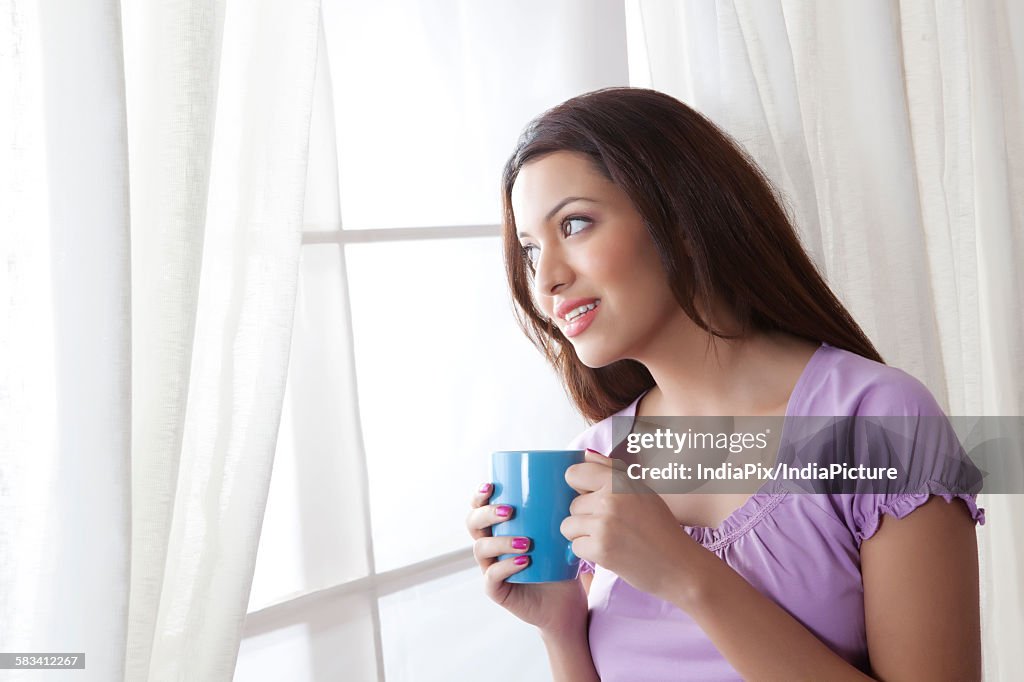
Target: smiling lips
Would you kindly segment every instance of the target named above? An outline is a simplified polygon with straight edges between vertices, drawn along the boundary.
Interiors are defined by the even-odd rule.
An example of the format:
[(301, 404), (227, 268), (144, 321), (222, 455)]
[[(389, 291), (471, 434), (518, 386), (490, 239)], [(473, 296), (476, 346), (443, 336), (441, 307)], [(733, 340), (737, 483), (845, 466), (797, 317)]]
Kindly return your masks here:
[(576, 301), (567, 302), (574, 307), (569, 307), (564, 304), (559, 309), (569, 308), (566, 312), (561, 315), (568, 323), (562, 332), (568, 337), (573, 337), (580, 334), (591, 324), (597, 313), (600, 303), (600, 299), (592, 299), (586, 302)]
[(560, 318), (565, 319), (568, 314), (576, 308), (592, 303), (599, 302), (599, 298), (576, 298), (572, 299), (567, 299), (560, 302), (555, 306), (554, 315)]

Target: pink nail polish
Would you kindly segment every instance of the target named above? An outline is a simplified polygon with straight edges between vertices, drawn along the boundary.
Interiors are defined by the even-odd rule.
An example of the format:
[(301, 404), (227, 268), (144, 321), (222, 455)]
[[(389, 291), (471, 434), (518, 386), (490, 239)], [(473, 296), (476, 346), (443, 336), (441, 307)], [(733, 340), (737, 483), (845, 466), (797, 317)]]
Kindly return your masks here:
[(499, 505), (495, 510), (497, 515), (503, 517), (508, 517), (511, 512), (511, 507), (507, 505)]
[(526, 549), (529, 545), (529, 539), (522, 537), (518, 537), (513, 540), (512, 545), (513, 548), (519, 550)]
[(529, 556), (519, 556), (514, 559), (514, 563), (517, 565), (522, 565), (526, 564), (529, 560)]
[(489, 491), (491, 484), (489, 483), (485, 483), (480, 487), (479, 492), (481, 493), (485, 493)]

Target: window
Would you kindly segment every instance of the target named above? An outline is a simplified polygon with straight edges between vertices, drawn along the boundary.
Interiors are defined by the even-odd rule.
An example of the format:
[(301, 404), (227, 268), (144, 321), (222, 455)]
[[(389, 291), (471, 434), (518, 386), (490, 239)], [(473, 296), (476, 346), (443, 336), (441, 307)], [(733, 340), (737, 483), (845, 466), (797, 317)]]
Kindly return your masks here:
[(284, 411), (236, 679), (470, 680), (503, 655), (510, 665), (487, 670), (490, 679), (544, 679), (549, 675), (542, 645), (534, 632), (483, 596), (464, 525), (470, 493), (488, 477), (490, 451), (512, 447), (561, 447), (583, 428), (551, 370), (516, 327), (506, 286), (499, 237), (501, 169), (522, 128), (533, 116), (575, 94), (629, 82), (623, 2), (597, 1), (496, 3), (410, 0), (368, 3), (325, 0), (311, 135), (301, 270)]

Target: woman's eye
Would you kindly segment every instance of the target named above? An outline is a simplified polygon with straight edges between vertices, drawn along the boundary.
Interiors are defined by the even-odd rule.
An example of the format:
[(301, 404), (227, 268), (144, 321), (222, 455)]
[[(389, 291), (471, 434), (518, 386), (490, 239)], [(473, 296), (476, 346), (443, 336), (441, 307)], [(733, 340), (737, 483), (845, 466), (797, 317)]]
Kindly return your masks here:
[(532, 268), (536, 262), (536, 255), (537, 247), (533, 245), (526, 245), (522, 247), (523, 257)]
[[(586, 225), (592, 222), (590, 219), (580, 216), (570, 216), (565, 219), (562, 224), (564, 230), (566, 225), (576, 222)], [(571, 231), (567, 234), (575, 234), (581, 230), (577, 230), (574, 232)]]
[[(569, 216), (561, 224), (563, 232), (566, 236), (572, 236), (584, 229), (593, 221), (588, 218), (580, 216)], [(540, 248), (529, 243), (529, 245), (523, 245), (521, 249), (524, 259), (531, 268), (535, 268), (537, 261)], [(584, 226), (576, 229), (569, 228), (565, 228), (573, 223), (579, 223)]]

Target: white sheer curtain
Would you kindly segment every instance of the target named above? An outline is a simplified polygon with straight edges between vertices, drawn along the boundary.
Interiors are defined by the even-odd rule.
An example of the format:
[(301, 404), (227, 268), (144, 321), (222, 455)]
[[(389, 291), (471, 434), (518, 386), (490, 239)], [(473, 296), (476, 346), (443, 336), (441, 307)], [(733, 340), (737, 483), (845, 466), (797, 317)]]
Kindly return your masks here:
[[(703, 111), (737, 138), (766, 170), (786, 196), (805, 243), (836, 290), (889, 363), (907, 370), (925, 382), (951, 415), (1020, 415), (1024, 406), (1024, 331), (1020, 314), (1024, 283), (1018, 268), (1024, 260), (1024, 18), (1024, 6), (1004, 0), (987, 3), (873, 0), (824, 3), (808, 1), (629, 0), (631, 83), (664, 90)], [(986, 680), (1007, 680), (1024, 666), (1024, 507), (1020, 495), (983, 496), (989, 522), (979, 530)]]
[(284, 389), (296, 288), (319, 14), (319, 1), (125, 3), (106, 0), (61, 4), (5, 2), (0, 7), (0, 137), (0, 208), (3, 212), (0, 356), (0, 652), (87, 652), (84, 680), (230, 679), (233, 674), (266, 497)]
[[(123, 665), (129, 558), (130, 394), (130, 293), (128, 176), (120, 33), (115, 2), (94, 0), (56, 6), (0, 1), (0, 466), (0, 653), (87, 653), (86, 670), (63, 673), (93, 680), (117, 680)], [(4, 671), (5, 679), (37, 679), (41, 671)]]

